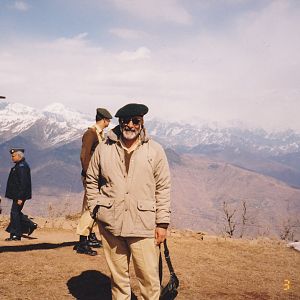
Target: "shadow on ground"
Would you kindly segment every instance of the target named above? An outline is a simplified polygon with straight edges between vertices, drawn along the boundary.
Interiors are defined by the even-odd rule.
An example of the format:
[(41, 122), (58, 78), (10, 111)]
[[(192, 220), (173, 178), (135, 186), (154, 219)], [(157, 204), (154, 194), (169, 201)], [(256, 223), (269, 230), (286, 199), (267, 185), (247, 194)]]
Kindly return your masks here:
[[(110, 300), (112, 299), (110, 278), (102, 273), (98, 271), (94, 270), (83, 271), (80, 275), (71, 278), (68, 280), (67, 285), (71, 295), (78, 300), (99, 300), (97, 299), (106, 300)], [(137, 300), (137, 298), (133, 293), (131, 299), (132, 300)]]
[[(46, 250), (59, 248), (73, 246), (78, 242), (72, 241), (68, 242), (58, 243), (42, 243), (26, 245), (14, 245), (4, 246), (0, 246), (0, 253), (5, 252), (18, 252), (27, 251), (42, 250)], [(13, 241), (9, 243), (16, 243)]]
[(83, 272), (79, 275), (71, 278), (68, 280), (67, 285), (70, 292), (76, 299), (81, 300), (92, 300), (96, 299), (111, 300), (112, 297), (111, 294), (110, 278), (98, 271), (94, 270), (88, 270)]

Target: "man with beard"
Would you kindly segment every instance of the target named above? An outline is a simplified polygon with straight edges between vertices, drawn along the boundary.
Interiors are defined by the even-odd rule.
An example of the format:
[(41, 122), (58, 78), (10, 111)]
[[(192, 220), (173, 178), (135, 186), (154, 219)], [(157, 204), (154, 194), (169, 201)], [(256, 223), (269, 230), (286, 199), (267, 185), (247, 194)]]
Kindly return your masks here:
[(96, 219), (98, 223), (103, 245), (104, 252), (111, 274), (112, 298), (116, 300), (131, 299), (131, 292), (129, 274), (129, 265), (131, 256), (141, 292), (142, 299), (158, 300), (160, 295), (160, 287), (158, 267), (159, 255), (159, 244), (165, 240), (170, 219), (170, 176), (168, 162), (163, 148), (148, 137), (144, 128), (144, 121), (143, 117), (148, 111), (148, 107), (142, 104), (131, 103), (126, 105), (118, 110), (115, 116), (119, 118), (119, 125), (109, 132), (106, 141), (98, 146), (91, 160), (87, 173), (87, 193), (89, 210)]

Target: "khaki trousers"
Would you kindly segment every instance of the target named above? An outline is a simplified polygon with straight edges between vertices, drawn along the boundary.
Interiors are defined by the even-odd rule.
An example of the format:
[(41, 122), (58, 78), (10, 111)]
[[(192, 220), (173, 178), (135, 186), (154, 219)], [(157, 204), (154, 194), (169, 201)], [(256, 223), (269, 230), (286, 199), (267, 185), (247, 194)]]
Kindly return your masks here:
[(86, 182), (84, 177), (82, 177), (82, 179), (84, 190), (84, 195), (82, 209), (82, 214), (79, 220), (79, 221), (76, 232), (78, 235), (87, 236), (91, 233), (95, 224), (94, 220), (92, 218), (88, 209), (87, 203), (86, 188)]
[(158, 268), (159, 262), (159, 247), (155, 245), (155, 238), (117, 237), (106, 231), (101, 223), (99, 223), (99, 230), (101, 235), (105, 257), (111, 273), (112, 299), (115, 300), (131, 300), (131, 291), (129, 273), (129, 265), (131, 256), (132, 256), (133, 264), (141, 293), (141, 299), (146, 300), (159, 300), (160, 292), (159, 272)]

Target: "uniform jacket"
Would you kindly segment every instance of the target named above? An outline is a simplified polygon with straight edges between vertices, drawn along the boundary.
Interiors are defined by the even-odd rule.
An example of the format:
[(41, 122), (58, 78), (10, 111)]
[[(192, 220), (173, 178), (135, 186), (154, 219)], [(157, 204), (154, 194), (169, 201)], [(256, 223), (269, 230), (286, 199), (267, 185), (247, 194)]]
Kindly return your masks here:
[(154, 141), (149, 139), (142, 130), (141, 137), (141, 142), (138, 147), (134, 150), (130, 160), (130, 165), (127, 175), (124, 159), (124, 150), (121, 145), (119, 140), (120, 134), (119, 125), (109, 132), (107, 139), (97, 147), (92, 157), (87, 173), (87, 188), (88, 206), (91, 213), (98, 204), (99, 208), (96, 219), (104, 224), (106, 229), (116, 236), (133, 237), (153, 237), (156, 225), (161, 223), (170, 224), (170, 175), (168, 163), (164, 150), (159, 144)]
[(15, 200), (26, 200), (30, 199), (32, 195), (31, 184), (31, 179), (30, 168), (25, 159), (20, 160), (22, 161), (17, 162), (13, 168), (12, 167), (8, 178), (5, 196), (7, 198)]
[(103, 138), (102, 131), (95, 125), (87, 129), (82, 138), (82, 145), (80, 157), (82, 168), (82, 176), (86, 177), (86, 171), (87, 171), (90, 160), (99, 142), (99, 138), (101, 140), (105, 139)]

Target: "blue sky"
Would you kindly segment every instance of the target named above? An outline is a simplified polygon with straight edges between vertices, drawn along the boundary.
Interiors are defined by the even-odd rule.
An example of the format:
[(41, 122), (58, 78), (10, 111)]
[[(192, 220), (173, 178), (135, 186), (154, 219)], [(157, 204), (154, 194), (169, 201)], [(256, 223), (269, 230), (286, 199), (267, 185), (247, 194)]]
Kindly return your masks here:
[(143, 102), (150, 107), (149, 117), (157, 117), (169, 120), (187, 120), (193, 123), (205, 121), (227, 124), (240, 120), (250, 126), (259, 126), (269, 129), (293, 128), (300, 131), (300, 119), (298, 115), (300, 105), (300, 1), (294, 0), (271, 1), (267, 0), (140, 0), (28, 0), (21, 1), (0, 0), (0, 94), (6, 96), (8, 101), (21, 103), (42, 108), (53, 102), (60, 102), (76, 110), (93, 114), (96, 107), (106, 107), (113, 113), (121, 106), (129, 102)]

